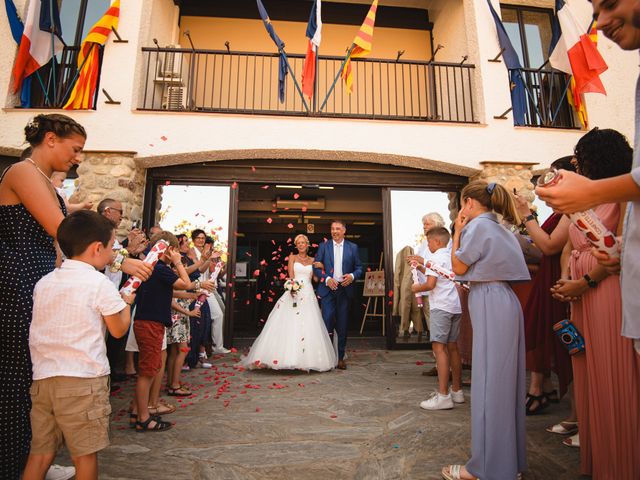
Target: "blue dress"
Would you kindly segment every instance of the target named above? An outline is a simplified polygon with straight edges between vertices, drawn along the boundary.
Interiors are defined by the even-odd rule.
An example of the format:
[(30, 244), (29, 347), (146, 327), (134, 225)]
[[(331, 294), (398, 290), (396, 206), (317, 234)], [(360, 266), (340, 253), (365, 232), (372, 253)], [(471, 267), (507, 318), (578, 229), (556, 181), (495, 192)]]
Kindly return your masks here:
[(467, 223), (461, 234), (460, 247), (456, 252), (457, 258), (470, 267), (466, 273), (456, 278), (470, 282), (469, 309), (473, 329), (472, 378), (471, 390), (472, 406), (472, 455), (466, 466), (469, 473), (483, 480), (515, 480), (518, 473), (527, 470), (526, 451), (525, 406), (526, 387), (524, 321), (521, 305), (508, 282), (530, 280), (529, 275), (521, 248), (512, 233), (499, 224), (495, 213), (484, 213)]
[[(0, 478), (10, 480), (19, 478), (29, 453), (31, 438), (30, 417), (31, 401), (29, 391), (32, 381), (32, 369), (28, 341), (29, 327), (31, 322), (33, 302), (32, 296), (35, 285), (41, 278), (55, 269), (56, 253), (53, 239), (22, 204), (11, 205), (0, 205), (0, 453)], [(58, 196), (62, 211), (66, 215), (63, 199)]]

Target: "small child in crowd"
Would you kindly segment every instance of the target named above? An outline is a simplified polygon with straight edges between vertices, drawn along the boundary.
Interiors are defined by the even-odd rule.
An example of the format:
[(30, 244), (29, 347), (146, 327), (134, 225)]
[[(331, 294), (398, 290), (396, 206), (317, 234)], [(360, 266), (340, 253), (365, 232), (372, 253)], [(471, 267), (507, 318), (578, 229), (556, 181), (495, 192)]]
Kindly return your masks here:
[[(462, 310), (459, 297), (454, 282), (437, 274), (423, 265), (419, 265), (418, 269), (424, 273), (427, 279), (425, 283), (412, 285), (412, 293), (430, 291), (429, 299), (430, 311), (430, 338), (435, 356), (438, 375), (439, 389), (428, 399), (420, 403), (420, 407), (427, 410), (452, 409), (455, 403), (465, 403), (464, 395), (461, 385), (461, 360), (457, 344)], [(451, 254), (447, 247), (451, 236), (445, 227), (437, 227), (429, 230), (426, 235), (429, 249), (431, 253), (430, 261), (451, 271)], [(450, 369), (452, 374), (452, 388), (449, 387), (449, 375)]]
[[(202, 288), (212, 290), (214, 286), (212, 281), (191, 281), (181, 259), (178, 240), (172, 233), (164, 231), (154, 235), (150, 243), (151, 248), (160, 240), (166, 240), (170, 245), (156, 264), (150, 278), (140, 286), (137, 297), (134, 329), (139, 351), (138, 376), (131, 416), (137, 416), (136, 431), (140, 432), (157, 431), (164, 431), (171, 428), (171, 423), (164, 421), (157, 415), (151, 416), (148, 409), (152, 380), (162, 368), (162, 349), (165, 332), (165, 327), (172, 327), (171, 307), (174, 290), (188, 290)], [(177, 274), (170, 268), (171, 263), (175, 267)]]
[(70, 203), (66, 193), (63, 188), (67, 176), (67, 172), (54, 171), (51, 175), (51, 182), (54, 187), (64, 202), (68, 212), (72, 213), (79, 210), (85, 209), (89, 210), (93, 208), (93, 203), (89, 201), (78, 203)]
[(31, 423), (33, 434), (30, 452), (23, 479), (43, 479), (64, 439), (76, 468), (76, 478), (98, 479), (97, 452), (109, 446), (109, 416), (111, 412), (109, 384), (110, 369), (106, 354), (105, 330), (118, 339), (126, 333), (130, 322), (130, 306), (134, 296), (121, 297), (113, 284), (99, 271), (112, 261), (115, 232), (109, 220), (94, 212), (82, 210), (70, 215), (62, 221), (57, 231), (59, 245), (67, 258), (60, 267), (42, 278), (36, 285), (33, 296), (34, 302), (29, 345), (33, 368)]

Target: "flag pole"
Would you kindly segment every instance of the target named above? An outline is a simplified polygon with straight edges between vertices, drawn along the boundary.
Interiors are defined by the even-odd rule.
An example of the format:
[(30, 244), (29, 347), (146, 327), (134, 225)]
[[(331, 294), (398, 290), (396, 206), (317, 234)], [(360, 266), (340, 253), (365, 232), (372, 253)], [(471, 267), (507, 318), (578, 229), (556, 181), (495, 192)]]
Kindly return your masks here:
[(329, 97), (333, 91), (337, 82), (346, 63), (349, 59), (351, 55), (352, 51), (355, 47), (355, 43), (352, 43), (351, 47), (350, 47), (344, 60), (338, 72), (338, 74), (335, 78), (333, 83), (326, 96), (319, 110), (317, 111), (321, 112), (324, 108), (326, 104)]
[(298, 83), (294, 73), (289, 63), (286, 53), (282, 47), (279, 51), (280, 55), (282, 55), (285, 61), (287, 68), (293, 79), (295, 87), (299, 94), (301, 98), (306, 111), (309, 112), (309, 107), (304, 99), (304, 95)]
[(51, 74), (53, 81), (53, 93), (52, 97), (55, 101), (57, 100), (56, 89), (56, 78), (55, 69), (56, 65), (55, 50), (55, 40), (56, 24), (54, 14), (53, 1), (49, 1), (49, 10), (51, 25), (51, 45), (52, 57)]
[(319, 73), (319, 46), (316, 50), (315, 61), (315, 70), (313, 90), (313, 102), (312, 107), (314, 113), (317, 108), (317, 98), (319, 91), (318, 79)]

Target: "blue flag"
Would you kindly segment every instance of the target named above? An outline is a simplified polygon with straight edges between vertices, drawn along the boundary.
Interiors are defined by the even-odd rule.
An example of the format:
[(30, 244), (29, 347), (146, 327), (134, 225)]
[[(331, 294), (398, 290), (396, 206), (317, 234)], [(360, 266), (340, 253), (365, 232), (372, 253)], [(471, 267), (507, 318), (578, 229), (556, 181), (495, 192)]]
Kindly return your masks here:
[(564, 5), (564, 0), (556, 0), (555, 4), (556, 6), (556, 10), (552, 20), (552, 35), (548, 52), (548, 55), (551, 56), (551, 54), (555, 48), (562, 34), (560, 25), (557, 14)]
[(256, 0), (258, 9), (267, 31), (277, 47), (279, 52), (278, 86), (279, 90), (279, 99), (282, 104), (285, 98), (285, 84), (287, 72), (287, 66), (286, 57), (284, 51), (284, 44), (275, 31), (261, 0)]
[(41, 5), (39, 23), (40, 30), (55, 33), (62, 40), (62, 34), (59, 11), (57, 0), (41, 0)]
[(495, 22), (499, 43), (503, 51), (502, 56), (509, 73), (513, 117), (514, 121), (514, 125), (525, 125), (525, 115), (527, 110), (526, 95), (526, 89), (522, 74), (522, 67), (517, 54), (510, 40), (503, 24), (492, 5), (491, 0), (487, 0), (490, 10)]
[[(13, 0), (5, 0), (5, 5), (12, 36), (15, 42), (19, 45), (21, 41), (24, 29), (24, 25), (19, 17)], [(22, 108), (30, 108), (31, 104), (30, 100), (31, 96), (31, 83), (32, 77), (30, 76), (23, 80), (20, 99)]]

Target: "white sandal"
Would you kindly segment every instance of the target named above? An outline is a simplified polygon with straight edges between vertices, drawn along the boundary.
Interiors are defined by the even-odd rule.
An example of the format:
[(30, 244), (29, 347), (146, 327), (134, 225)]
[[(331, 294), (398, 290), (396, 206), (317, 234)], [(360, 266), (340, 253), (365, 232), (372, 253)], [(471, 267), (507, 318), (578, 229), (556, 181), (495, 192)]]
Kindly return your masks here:
[(574, 434), (576, 435), (564, 439), (562, 443), (566, 446), (574, 448), (578, 448), (580, 447), (579, 434)]
[(562, 435), (574, 435), (578, 430), (578, 422), (573, 422), (563, 421), (545, 429), (547, 432)]
[[(461, 470), (463, 466), (461, 465), (450, 465), (443, 468), (441, 472), (442, 476), (445, 480), (463, 480), (460, 474)], [(448, 468), (448, 473), (447, 471)]]

